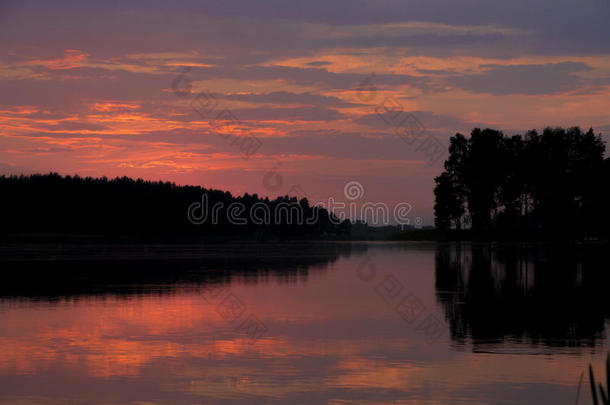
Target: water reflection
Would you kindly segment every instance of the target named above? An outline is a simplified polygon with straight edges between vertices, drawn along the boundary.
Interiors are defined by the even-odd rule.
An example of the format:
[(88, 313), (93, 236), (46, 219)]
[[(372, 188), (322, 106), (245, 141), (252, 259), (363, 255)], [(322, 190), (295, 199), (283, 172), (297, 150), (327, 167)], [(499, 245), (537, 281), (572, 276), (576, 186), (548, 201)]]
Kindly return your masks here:
[(366, 245), (341, 243), (307, 243), (303, 244), (248, 244), (147, 246), (143, 245), (17, 245), (0, 247), (0, 260), (3, 270), (0, 274), (0, 297), (16, 297), (53, 300), (83, 296), (103, 295), (165, 294), (173, 292), (177, 286), (213, 284), (226, 284), (236, 280), (248, 283), (270, 282), (287, 283), (305, 282), (311, 273), (323, 272), (340, 257), (366, 250)]
[[(206, 247), (60, 247), (0, 249), (3, 268), (0, 303), (0, 405), (9, 404), (293, 404), (534, 404), (564, 402), (575, 394), (579, 376), (592, 359), (605, 356), (603, 321), (608, 316), (600, 278), (587, 270), (593, 262), (588, 253), (563, 253), (561, 262), (568, 263), (567, 256), (576, 255), (577, 271), (556, 272), (559, 278), (549, 278), (555, 253), (531, 250), (437, 246), (429, 244), (336, 244), (210, 246)], [(437, 314), (447, 334), (434, 342), (394, 310), (406, 293), (414, 293), (429, 314)], [(238, 330), (217, 303), (206, 295), (212, 291), (240, 298), (244, 315), (254, 315), (264, 323), (267, 332), (255, 340)], [(379, 286), (391, 276), (405, 288), (398, 294), (379, 294)], [(576, 301), (588, 294), (588, 303), (576, 308), (558, 301), (563, 292)], [(539, 327), (533, 314), (512, 314), (512, 303), (522, 312), (528, 304), (544, 325)], [(557, 307), (572, 310), (567, 319), (551, 313)], [(501, 316), (487, 325), (484, 313), (497, 311)], [(527, 275), (514, 275), (515, 263), (528, 268)], [(597, 306), (591, 319), (580, 318), (590, 305)], [(365, 263), (370, 272), (364, 279), (358, 271)], [(491, 311), (480, 310), (473, 303), (488, 305)], [(546, 338), (543, 351), (536, 349)], [(545, 356), (523, 355), (535, 352)]]
[(600, 248), (587, 246), (578, 247), (530, 245), (492, 245), (448, 244), (438, 246), (436, 252), (436, 294), (446, 313), (452, 338), (459, 343), (470, 341), (476, 344), (508, 341), (561, 346), (594, 345), (598, 339), (604, 339), (605, 320), (610, 317), (610, 301), (608, 297), (609, 273), (602, 267), (606, 260)]

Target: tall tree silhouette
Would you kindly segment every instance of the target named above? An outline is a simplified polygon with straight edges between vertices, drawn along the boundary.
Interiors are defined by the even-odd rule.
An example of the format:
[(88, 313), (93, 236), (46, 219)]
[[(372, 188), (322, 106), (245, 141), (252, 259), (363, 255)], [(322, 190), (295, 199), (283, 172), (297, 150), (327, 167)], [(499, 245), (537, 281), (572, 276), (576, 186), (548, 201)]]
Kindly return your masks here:
[(491, 232), (512, 233), (528, 230), (544, 231), (555, 235), (600, 232), (608, 229), (608, 215), (603, 207), (610, 201), (607, 190), (610, 180), (608, 173), (609, 160), (604, 161), (605, 146), (600, 136), (590, 129), (586, 132), (577, 127), (566, 129), (560, 128), (546, 128), (541, 135), (534, 130), (527, 132), (525, 136), (517, 135), (508, 137), (498, 130), (474, 128), (469, 139), (458, 133), (450, 139), (449, 156), (444, 165), (445, 171), (436, 178), (435, 199), (436, 226), (440, 229), (459, 228), (466, 217), (470, 217), (473, 231), (480, 235), (487, 235)]

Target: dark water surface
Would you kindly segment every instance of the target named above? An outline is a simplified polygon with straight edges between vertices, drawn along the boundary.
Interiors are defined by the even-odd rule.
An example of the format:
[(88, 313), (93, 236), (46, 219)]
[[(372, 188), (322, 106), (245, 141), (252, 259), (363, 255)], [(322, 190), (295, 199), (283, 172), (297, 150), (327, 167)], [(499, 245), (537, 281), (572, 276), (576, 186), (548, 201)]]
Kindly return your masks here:
[[(0, 404), (574, 404), (581, 374), (592, 361), (600, 379), (609, 342), (610, 310), (608, 266), (603, 247), (560, 247), (516, 245), (311, 243), (286, 245), (144, 246), (7, 245), (0, 247)], [(580, 395), (580, 404), (591, 404), (586, 377)]]

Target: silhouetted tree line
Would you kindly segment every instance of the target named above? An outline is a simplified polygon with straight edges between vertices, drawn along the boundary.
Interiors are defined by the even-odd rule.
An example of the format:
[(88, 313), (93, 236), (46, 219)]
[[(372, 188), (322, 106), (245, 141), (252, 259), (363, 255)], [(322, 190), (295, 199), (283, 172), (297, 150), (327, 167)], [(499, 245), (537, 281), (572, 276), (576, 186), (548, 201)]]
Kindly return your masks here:
[[(168, 182), (153, 182), (125, 177), (115, 179), (67, 176), (52, 173), (47, 175), (41, 175), (0, 177), (0, 233), (17, 234), (32, 233), (149, 236), (155, 235), (196, 237), (267, 238), (302, 238), (349, 234), (350, 223), (330, 216), (324, 208), (310, 205), (307, 199), (285, 196), (272, 200), (249, 194), (235, 197), (229, 192), (193, 186), (181, 186)], [(255, 204), (266, 206), (272, 214), (280, 203), (286, 207), (280, 215), (258, 225), (250, 216), (250, 209)], [(193, 203), (202, 204), (202, 195), (207, 195), (208, 218), (200, 224), (190, 222), (187, 213)], [(303, 217), (316, 219), (309, 222), (297, 220), (290, 213), (298, 204)], [(238, 203), (245, 209), (228, 212), (232, 203)], [(243, 219), (245, 224), (236, 224), (230, 217)], [(214, 219), (211, 211), (216, 205), (217, 211)], [(200, 205), (196, 211), (203, 217)]]
[(590, 128), (586, 133), (577, 127), (567, 129), (559, 128), (546, 128), (540, 135), (535, 129), (523, 135), (505, 136), (502, 132), (491, 129), (473, 129), (469, 138), (459, 133), (450, 139), (449, 156), (444, 164), (444, 172), (435, 179), (435, 225), (442, 230), (470, 228), (475, 235), (484, 236), (495, 234), (512, 236), (530, 234), (558, 237), (564, 235), (594, 235), (607, 234), (610, 224), (608, 209), (610, 203), (610, 159), (604, 159), (605, 143)]

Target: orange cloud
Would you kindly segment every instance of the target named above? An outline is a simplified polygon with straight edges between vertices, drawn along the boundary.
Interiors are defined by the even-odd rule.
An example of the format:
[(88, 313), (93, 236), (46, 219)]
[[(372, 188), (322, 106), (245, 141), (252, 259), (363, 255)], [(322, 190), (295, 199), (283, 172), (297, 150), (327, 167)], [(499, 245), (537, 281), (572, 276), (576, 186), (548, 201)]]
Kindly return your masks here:
[(42, 59), (32, 60), (24, 64), (26, 65), (35, 66), (42, 66), (52, 70), (62, 70), (71, 69), (83, 66), (83, 63), (88, 56), (91, 55), (84, 53), (79, 50), (71, 50), (67, 49), (69, 50), (64, 50), (64, 57), (60, 58), (50, 59)]

